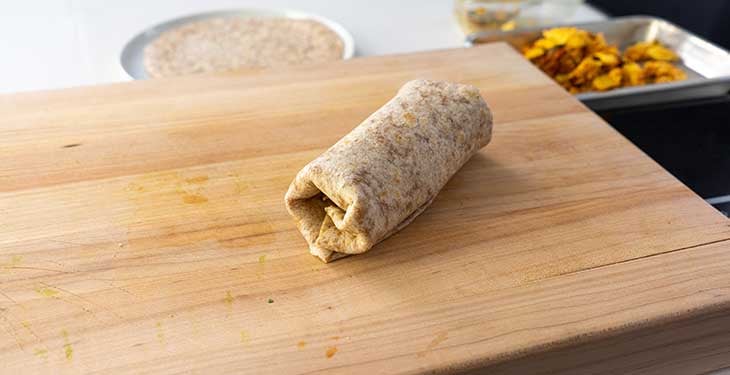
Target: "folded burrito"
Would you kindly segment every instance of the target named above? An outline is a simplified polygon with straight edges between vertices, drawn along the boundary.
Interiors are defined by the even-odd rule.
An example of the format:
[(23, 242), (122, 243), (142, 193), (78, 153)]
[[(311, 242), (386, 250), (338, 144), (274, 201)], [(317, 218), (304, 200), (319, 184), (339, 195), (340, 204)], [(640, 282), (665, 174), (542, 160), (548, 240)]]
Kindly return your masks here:
[(392, 99), (321, 155), (304, 167), (296, 176), (285, 196), (286, 207), (295, 220), (298, 228), (308, 243), (311, 253), (326, 262), (348, 255), (366, 252), (376, 244), (407, 225), (429, 206), (443, 186), (471, 157), (491, 140), (492, 116), (478, 89), (470, 85), (416, 79), (405, 84)]

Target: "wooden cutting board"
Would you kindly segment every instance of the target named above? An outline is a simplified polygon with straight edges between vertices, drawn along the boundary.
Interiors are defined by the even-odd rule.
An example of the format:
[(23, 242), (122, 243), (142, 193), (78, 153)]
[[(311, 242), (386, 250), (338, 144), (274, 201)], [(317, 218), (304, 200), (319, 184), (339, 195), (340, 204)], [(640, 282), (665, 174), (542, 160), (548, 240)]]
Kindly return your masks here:
[[(359, 59), (322, 66), (254, 73), (139, 82), (0, 97), (0, 370), (5, 373), (284, 373), (320, 372), (347, 374), (488, 371), (492, 373), (588, 372), (693, 373), (730, 365), (730, 222), (504, 44), (474, 48)], [(388, 100), (405, 81), (415, 78), (442, 79), (476, 84), (495, 113), (494, 141), (455, 175), (428, 210), (404, 230), (367, 253), (325, 265), (311, 255), (284, 208), (283, 195), (297, 171)]]

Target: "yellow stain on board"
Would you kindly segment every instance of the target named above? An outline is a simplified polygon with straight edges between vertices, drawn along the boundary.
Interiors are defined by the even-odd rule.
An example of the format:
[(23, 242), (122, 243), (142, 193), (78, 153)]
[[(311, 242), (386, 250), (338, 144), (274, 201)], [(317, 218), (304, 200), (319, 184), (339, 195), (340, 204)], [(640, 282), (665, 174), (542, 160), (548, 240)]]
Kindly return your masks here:
[(240, 342), (243, 344), (247, 343), (249, 340), (249, 335), (246, 330), (241, 330), (240, 333)]
[(250, 184), (247, 182), (241, 179), (239, 175), (235, 173), (228, 173), (227, 176), (232, 177), (234, 184), (234, 192), (237, 194), (243, 194), (247, 192), (250, 188)]
[(234, 298), (229, 290), (226, 292), (226, 296), (224, 299), (224, 303), (230, 308), (231, 308), (234, 300)]
[(9, 262), (5, 263), (0, 263), (0, 268), (4, 268), (7, 269), (12, 268), (19, 265), (22, 261), (22, 256), (19, 255), (15, 255), (11, 257)]
[(26, 321), (21, 321), (21, 324), (25, 330), (27, 330), (31, 335), (36, 336), (35, 332), (31, 329), (31, 325), (30, 322)]
[[(141, 193), (162, 191), (174, 186), (174, 191), (180, 195), (182, 201), (187, 204), (200, 204), (208, 202), (208, 198), (203, 195), (201, 191), (203, 185), (209, 180), (208, 176), (204, 175), (188, 178), (184, 178), (176, 172), (170, 173), (152, 173), (139, 178), (137, 181), (131, 182), (123, 189), (131, 193)], [(131, 197), (136, 201), (140, 199), (142, 195), (136, 194)]]
[(73, 359), (73, 349), (71, 345), (72, 344), (65, 344), (64, 347), (65, 358), (70, 361)]
[(134, 182), (130, 182), (124, 189), (125, 191), (132, 192), (144, 192), (145, 190), (144, 186), (143, 186), (140, 184)]
[(337, 348), (333, 346), (327, 349), (325, 354), (328, 359), (333, 357), (338, 350)]
[[(199, 190), (201, 188), (194, 188), (192, 189), (184, 188), (178, 184), (176, 191), (182, 195), (182, 199), (184, 203), (189, 204), (200, 204), (208, 202), (208, 198), (203, 195)], [(183, 181), (189, 185), (198, 185), (203, 184), (209, 180), (208, 176), (195, 176), (197, 177), (188, 178)]]
[(64, 352), (64, 353), (66, 360), (71, 361), (73, 358), (73, 352), (74, 354), (73, 347), (69, 341), (68, 334), (68, 333), (65, 329), (61, 331), (64, 341), (64, 346), (63, 344)]
[(46, 359), (48, 358), (48, 350), (44, 348), (36, 348), (34, 351), (34, 355), (45, 360)]
[(158, 340), (161, 344), (164, 344), (165, 340), (164, 330), (162, 326), (162, 322), (161, 321), (157, 321), (155, 325), (156, 327), (156, 332), (157, 330), (156, 336)]
[(448, 331), (444, 331), (437, 334), (426, 347), (425, 350), (417, 355), (419, 357), (423, 357), (428, 353), (431, 351), (448, 338)]
[(138, 176), (128, 183), (124, 189), (124, 196), (132, 206), (132, 214), (119, 216), (119, 224), (127, 229), (128, 233), (135, 232), (142, 228), (146, 228), (147, 218), (159, 215), (160, 207), (168, 207), (179, 206), (174, 209), (183, 208), (197, 211), (200, 216), (199, 220), (206, 222), (215, 219), (205, 210), (213, 199), (213, 195), (208, 195), (206, 189), (210, 181), (204, 181), (208, 176), (197, 175), (183, 176), (178, 172), (164, 171), (148, 173)]
[(427, 351), (433, 349), (448, 338), (448, 332), (445, 331), (440, 333), (431, 341), (427, 347)]
[(182, 199), (184, 203), (189, 204), (202, 204), (208, 202), (208, 198), (200, 194), (196, 193), (187, 193), (182, 196)]
[(196, 176), (198, 177), (194, 177), (186, 179), (185, 178), (185, 182), (192, 184), (201, 184), (206, 182), (210, 179), (209, 178), (208, 176)]
[(300, 349), (300, 350), (305, 348), (306, 344), (306, 342), (304, 341), (299, 341), (297, 344), (297, 348)]
[(258, 260), (259, 264), (264, 264), (266, 261), (266, 255), (262, 255), (260, 256), (259, 256)]
[(36, 291), (37, 293), (45, 297), (53, 297), (59, 294), (59, 291), (55, 289), (47, 287), (37, 288)]

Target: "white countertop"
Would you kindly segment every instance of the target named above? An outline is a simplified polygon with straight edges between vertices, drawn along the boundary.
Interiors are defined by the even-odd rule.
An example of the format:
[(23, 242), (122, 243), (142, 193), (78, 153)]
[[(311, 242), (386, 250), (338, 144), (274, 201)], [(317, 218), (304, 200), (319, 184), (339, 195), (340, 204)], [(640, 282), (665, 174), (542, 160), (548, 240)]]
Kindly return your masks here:
[[(2, 57), (2, 67), (0, 71), (1, 93), (59, 88), (128, 80), (119, 64), (119, 55), (125, 43), (143, 29), (178, 16), (213, 10), (259, 7), (294, 9), (317, 14), (342, 24), (354, 37), (357, 56), (377, 55), (454, 47), (463, 45), (464, 36), (452, 16), (453, 0), (403, 0), (399, 1), (377, 0), (308, 0), (304, 1), (280, 0), (257, 1), (253, 0), (136, 0), (114, 1), (86, 0), (26, 0), (3, 4), (3, 22), (0, 22), (0, 53)], [(604, 18), (602, 14), (587, 6), (581, 6), (575, 14), (566, 21), (575, 22), (598, 20)]]

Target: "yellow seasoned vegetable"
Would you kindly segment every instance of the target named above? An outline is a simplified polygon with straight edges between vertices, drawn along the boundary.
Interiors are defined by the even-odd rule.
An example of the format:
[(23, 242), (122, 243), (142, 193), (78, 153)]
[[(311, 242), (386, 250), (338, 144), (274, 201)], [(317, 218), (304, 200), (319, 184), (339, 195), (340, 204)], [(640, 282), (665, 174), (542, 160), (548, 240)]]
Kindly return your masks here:
[(599, 91), (603, 91), (618, 87), (622, 84), (622, 72), (621, 68), (614, 68), (608, 73), (597, 77), (592, 81), (592, 85), (594, 89)]
[(644, 66), (644, 74), (650, 82), (668, 82), (686, 79), (686, 74), (680, 69), (668, 62), (662, 61), (649, 61)]
[(651, 46), (647, 49), (646, 54), (650, 59), (661, 61), (674, 61), (678, 60), (677, 55), (672, 51), (658, 44), (656, 44)]
[(541, 37), (523, 49), (523, 55), (571, 93), (577, 93), (594, 90), (601, 91), (622, 87), (674, 81), (686, 79), (686, 74), (671, 62), (678, 61), (678, 57), (674, 52), (657, 42), (639, 42), (627, 48), (622, 54), (616, 46), (607, 44), (602, 34), (595, 34), (573, 27), (562, 27), (544, 30)]
[(600, 61), (601, 64), (606, 66), (613, 67), (619, 64), (619, 55), (608, 52), (597, 52), (593, 55)]
[(640, 61), (645, 59), (647, 49), (651, 46), (652, 42), (638, 42), (627, 48), (624, 52), (623, 56), (625, 60), (630, 61)]
[(638, 63), (630, 62), (626, 63), (622, 66), (623, 74), (623, 84), (626, 86), (632, 86), (641, 85), (645, 84), (644, 73), (642, 68)]
[(545, 51), (543, 48), (539, 47), (532, 47), (524, 52), (524, 56), (528, 58), (529, 59), (533, 59), (538, 57), (544, 55)]

